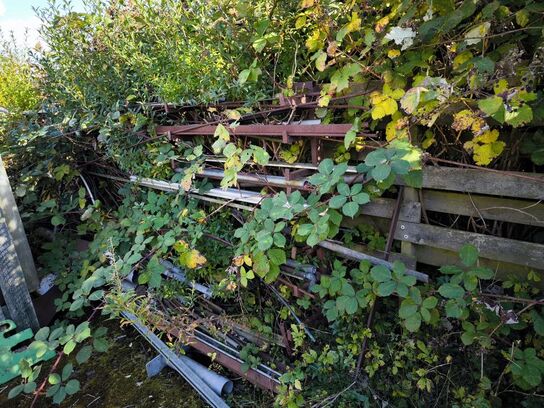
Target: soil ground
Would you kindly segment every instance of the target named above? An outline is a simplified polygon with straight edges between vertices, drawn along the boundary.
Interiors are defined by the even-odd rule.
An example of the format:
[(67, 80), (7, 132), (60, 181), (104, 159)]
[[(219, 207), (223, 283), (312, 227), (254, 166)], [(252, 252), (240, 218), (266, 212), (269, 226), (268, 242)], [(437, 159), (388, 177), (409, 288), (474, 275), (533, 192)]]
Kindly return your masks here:
[[(81, 390), (74, 395), (67, 398), (59, 407), (64, 408), (142, 408), (146, 407), (161, 408), (198, 408), (206, 406), (192, 388), (173, 370), (166, 368), (156, 377), (148, 379), (146, 375), (145, 364), (156, 355), (152, 347), (131, 327), (120, 328), (117, 322), (111, 321), (104, 324), (109, 327), (110, 349), (105, 353), (93, 353), (89, 361), (82, 365), (75, 367), (75, 377), (81, 382)], [(12, 387), (18, 384), (18, 378), (10, 383), (0, 386), (0, 408), (26, 408), (30, 406), (32, 400), (31, 396), (23, 395), (11, 400), (7, 400), (7, 394)], [(41, 397), (35, 407), (42, 408), (55, 406), (49, 398)], [(43, 363), (41, 379), (49, 370), (52, 362)]]

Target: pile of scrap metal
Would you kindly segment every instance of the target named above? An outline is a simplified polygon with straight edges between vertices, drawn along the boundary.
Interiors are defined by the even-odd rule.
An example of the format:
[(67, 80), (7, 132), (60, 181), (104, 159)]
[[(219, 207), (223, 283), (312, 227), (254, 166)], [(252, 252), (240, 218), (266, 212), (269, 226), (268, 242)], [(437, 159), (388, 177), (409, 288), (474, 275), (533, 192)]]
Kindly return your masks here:
[[(196, 352), (205, 356), (213, 356), (213, 362), (221, 365), (231, 372), (264, 390), (275, 393), (278, 389), (281, 373), (263, 363), (244, 370), (244, 361), (240, 355), (240, 351), (246, 344), (252, 344), (262, 350), (271, 344), (284, 348), (288, 355), (292, 355), (288, 331), (282, 330), (282, 336), (273, 334), (265, 335), (254, 331), (229, 317), (222, 308), (211, 301), (212, 292), (209, 287), (189, 280), (183, 271), (168, 260), (160, 260), (165, 269), (162, 276), (184, 283), (199, 294), (197, 301), (188, 306), (189, 301), (180, 296), (175, 299), (163, 300), (153, 300), (157, 312), (150, 326), (178, 339), (183, 345), (184, 352)], [(221, 395), (233, 392), (233, 382), (212, 371), (185, 355), (180, 354), (171, 349), (143, 322), (130, 312), (126, 311), (122, 314), (160, 354), (148, 363), (147, 370), (149, 376), (156, 375), (164, 366), (169, 366), (187, 380), (211, 407), (227, 407)], [(302, 264), (290, 259), (282, 268), (283, 277), (279, 282), (299, 289), (301, 295), (310, 293), (292, 283), (290, 279), (306, 282), (306, 286), (316, 281), (316, 266)], [(265, 285), (279, 302), (287, 307), (293, 318), (304, 327), (308, 338), (314, 340), (312, 333), (303, 324), (290, 305), (273, 285)], [(135, 290), (137, 286), (129, 275), (123, 282), (123, 290), (128, 291)], [(186, 320), (181, 322), (174, 317), (179, 314), (183, 314)], [(274, 367), (286, 369), (282, 363), (274, 362)], [(265, 352), (260, 352), (264, 360), (270, 357)]]

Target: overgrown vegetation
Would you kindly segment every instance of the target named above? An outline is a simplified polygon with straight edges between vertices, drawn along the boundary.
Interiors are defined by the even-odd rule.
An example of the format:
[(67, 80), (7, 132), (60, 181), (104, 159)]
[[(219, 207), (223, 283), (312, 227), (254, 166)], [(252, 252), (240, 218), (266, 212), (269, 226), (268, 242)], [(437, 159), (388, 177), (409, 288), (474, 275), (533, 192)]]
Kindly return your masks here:
[[(262, 348), (250, 343), (241, 349), (247, 370), (265, 360), (284, 373), (275, 403), (280, 406), (509, 406), (541, 406), (544, 387), (544, 324), (540, 274), (532, 272), (523, 280), (495, 276), (495, 271), (479, 266), (477, 249), (469, 244), (459, 248), (460, 264), (429, 271), (431, 282), (421, 283), (398, 261), (391, 267), (351, 262), (333, 256), (315, 257), (318, 243), (331, 237), (347, 245), (364, 242), (373, 249), (383, 249), (387, 239), (367, 225), (350, 231), (343, 226), (375, 198), (398, 192), (393, 184), (398, 176), (415, 188), (420, 187), (423, 161), (441, 159), (511, 170), (535, 170), (544, 163), (543, 116), (544, 4), (540, 1), (293, 1), (100, 1), (87, 0), (87, 13), (70, 13), (69, 3), (55, 2), (40, 12), (47, 47), (23, 55), (6, 47), (0, 56), (0, 105), (9, 112), (1, 114), (2, 150), (28, 231), (53, 230), (52, 240), (39, 248), (42, 272), (54, 272), (63, 295), (56, 303), (63, 319), (37, 333), (32, 348), (57, 351), (57, 361), (49, 374), (21, 363), (22, 382), (9, 391), (50, 397), (56, 404), (80, 389), (79, 381), (70, 377), (73, 362), (64, 364), (65, 356), (75, 354), (79, 364), (107, 348), (106, 331), (91, 324), (97, 311), (116, 317), (127, 308), (158, 330), (183, 327), (189, 333), (197, 325), (188, 312), (203, 313), (193, 288), (164, 278), (163, 258), (173, 260), (193, 280), (211, 287), (214, 300), (228, 316), (268, 339)], [(210, 181), (197, 177), (207, 157), (224, 158), (222, 188), (237, 186), (239, 172), (260, 169), (271, 161), (298, 162), (311, 156), (305, 141), (287, 145), (276, 142), (251, 143), (229, 133), (229, 129), (253, 119), (263, 104), (274, 109), (276, 97), (301, 99), (297, 82), (311, 80), (320, 86), (311, 112), (324, 123), (354, 123), (352, 128), (312, 175), (308, 189), (287, 194), (265, 186), (259, 206), (250, 211), (201, 202), (197, 195), (213, 187)], [(305, 295), (297, 297), (291, 287), (279, 281), (281, 268), (295, 252), (299, 261), (320, 266), (322, 274)], [(215, 135), (175, 143), (155, 134), (157, 124), (205, 122), (217, 125)], [(181, 183), (178, 193), (148, 191), (139, 186), (96, 177), (96, 173), (156, 178)], [(290, 353), (270, 339), (282, 329), (289, 331), (293, 347)], [(136, 293), (121, 290), (122, 279), (130, 275), (147, 290)], [(179, 296), (185, 301), (173, 318), (163, 305)], [(273, 296), (269, 285), (274, 285), (294, 311)], [(86, 251), (75, 251), (76, 239), (91, 241)], [(376, 135), (367, 139), (360, 135), (366, 123)], [(354, 179), (345, 178), (349, 164), (357, 167)], [(225, 110), (222, 101), (243, 101)], [(368, 327), (367, 314), (375, 314), (373, 327)], [(259, 119), (279, 122), (294, 118), (288, 117)], [(182, 167), (182, 172), (173, 172), (171, 161)], [(360, 152), (368, 147), (373, 149), (361, 159)], [(298, 324), (293, 312), (308, 324)]]

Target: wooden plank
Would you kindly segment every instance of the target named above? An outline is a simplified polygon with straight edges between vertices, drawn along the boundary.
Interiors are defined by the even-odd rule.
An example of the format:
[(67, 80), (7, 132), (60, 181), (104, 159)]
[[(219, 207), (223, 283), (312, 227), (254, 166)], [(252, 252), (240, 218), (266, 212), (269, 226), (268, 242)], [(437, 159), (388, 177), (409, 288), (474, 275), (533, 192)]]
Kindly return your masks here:
[(24, 275), (7, 226), (2, 216), (0, 222), (0, 286), (10, 317), (17, 325), (20, 330), (30, 328), (36, 331), (39, 329), (39, 323), (29, 293)]
[(529, 225), (544, 227), (544, 204), (537, 201), (523, 200), (477, 195), (473, 195), (451, 192), (432, 190), (422, 190), (423, 206), (424, 210), (469, 216), (491, 220), (496, 220)]
[[(502, 196), (540, 200), (544, 200), (544, 174), (538, 173), (520, 173), (504, 172), (500, 173), (483, 170), (449, 167), (429, 166), (424, 168), (423, 177), (423, 188), (482, 194), (497, 196)], [(399, 178), (398, 183), (403, 185), (403, 181)]]
[(421, 245), (450, 250), (457, 252), (463, 244), (470, 243), (480, 250), (480, 255), (484, 258), (521, 265), (537, 269), (544, 269), (544, 245), (533, 243), (456, 230), (424, 224), (408, 222), (400, 222), (395, 232), (395, 239), (406, 241)]
[[(496, 278), (500, 280), (513, 279), (519, 279), (523, 281), (527, 281), (527, 275), (530, 270), (534, 270), (539, 276), (544, 276), (544, 270), (535, 270), (526, 266), (518, 265), (510, 263), (497, 261), (484, 258), (479, 258), (479, 265), (489, 268), (496, 272)], [(462, 266), (457, 252), (413, 244), (414, 246), (418, 262), (439, 267), (445, 265), (457, 265)], [(544, 278), (539, 282), (535, 282), (531, 281), (532, 284), (540, 288), (544, 288)]]
[(39, 279), (36, 270), (32, 254), (27, 239), (23, 224), (17, 207), (3, 162), (0, 156), (0, 209), (4, 216), (18, 256), (27, 284), (29, 290), (33, 291), (37, 289), (39, 285)]
[[(419, 195), (417, 190), (413, 188), (406, 187), (404, 190), (403, 204), (418, 204), (419, 199)], [(415, 249), (412, 243), (405, 241), (401, 241), (401, 253), (411, 257), (415, 258), (416, 254), (415, 253)], [(421, 222), (421, 205), (419, 205), (420, 210), (417, 214), (407, 221), (417, 222)]]
[[(391, 219), (396, 204), (396, 200), (387, 198), (374, 198), (371, 202), (361, 207), (361, 216), (372, 216)], [(419, 202), (411, 201), (404, 201), (401, 205), (399, 220), (412, 221), (418, 221), (421, 213), (421, 205)]]

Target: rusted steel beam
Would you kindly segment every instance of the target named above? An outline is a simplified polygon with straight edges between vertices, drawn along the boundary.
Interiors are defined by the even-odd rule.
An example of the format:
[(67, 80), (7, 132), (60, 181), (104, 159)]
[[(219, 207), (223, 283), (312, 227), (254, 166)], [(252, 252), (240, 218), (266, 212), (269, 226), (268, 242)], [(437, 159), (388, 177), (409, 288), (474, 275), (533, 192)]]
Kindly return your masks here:
[[(254, 136), (279, 137), (286, 140), (290, 137), (323, 137), (344, 138), (345, 134), (352, 128), (351, 124), (306, 125), (296, 124), (278, 124), (274, 125), (240, 125), (234, 128), (225, 127), (232, 136)], [(169, 135), (173, 139), (178, 139), (187, 136), (199, 136), (214, 135), (217, 125), (178, 125), (176, 126), (158, 126), (156, 129), (158, 135)]]
[(218, 350), (195, 336), (186, 334), (181, 335), (174, 330), (168, 331), (174, 336), (185, 339), (189, 345), (204, 355), (208, 355), (215, 354), (215, 359), (214, 361), (227, 368), (231, 371), (244, 378), (253, 384), (259, 387), (275, 393), (278, 393), (279, 381), (269, 377), (252, 368), (250, 368), (246, 373), (242, 368), (243, 361), (220, 350)]

